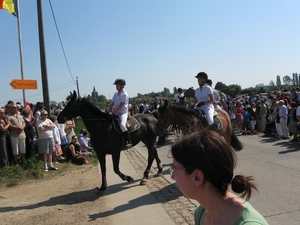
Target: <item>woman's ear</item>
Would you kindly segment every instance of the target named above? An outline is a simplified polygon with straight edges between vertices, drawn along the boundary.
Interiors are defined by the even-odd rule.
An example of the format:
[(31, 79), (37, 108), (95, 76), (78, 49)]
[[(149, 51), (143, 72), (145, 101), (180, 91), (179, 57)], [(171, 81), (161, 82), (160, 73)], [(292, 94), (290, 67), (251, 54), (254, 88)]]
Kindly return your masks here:
[(204, 181), (204, 176), (202, 171), (198, 169), (197, 168), (194, 172), (194, 181), (195, 181), (197, 185), (202, 185)]

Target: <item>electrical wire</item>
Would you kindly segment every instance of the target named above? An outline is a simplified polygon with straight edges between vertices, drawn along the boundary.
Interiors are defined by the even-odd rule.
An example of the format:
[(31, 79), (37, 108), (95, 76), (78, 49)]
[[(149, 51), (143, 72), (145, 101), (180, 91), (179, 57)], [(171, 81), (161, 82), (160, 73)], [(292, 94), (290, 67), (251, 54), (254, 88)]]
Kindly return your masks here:
[(59, 30), (57, 24), (53, 9), (52, 5), (51, 0), (49, 0), (49, 4), (51, 9), (52, 14), (55, 25), (59, 39), (60, 43), (64, 56), (69, 72), (72, 79), (74, 83), (76, 83), (73, 77), (68, 61), (66, 55), (62, 41)]

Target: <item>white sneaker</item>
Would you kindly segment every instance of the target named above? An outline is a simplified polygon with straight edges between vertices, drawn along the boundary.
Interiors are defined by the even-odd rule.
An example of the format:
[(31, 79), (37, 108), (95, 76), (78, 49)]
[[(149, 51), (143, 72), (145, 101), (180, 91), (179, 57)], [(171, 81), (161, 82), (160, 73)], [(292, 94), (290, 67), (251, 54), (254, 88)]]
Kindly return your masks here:
[(48, 172), (48, 168), (46, 167), (44, 167), (44, 171), (47, 172)]
[(49, 166), (49, 170), (57, 170), (59, 169), (53, 166)]
[(64, 157), (60, 155), (60, 156), (57, 157), (58, 160), (65, 160), (65, 158)]

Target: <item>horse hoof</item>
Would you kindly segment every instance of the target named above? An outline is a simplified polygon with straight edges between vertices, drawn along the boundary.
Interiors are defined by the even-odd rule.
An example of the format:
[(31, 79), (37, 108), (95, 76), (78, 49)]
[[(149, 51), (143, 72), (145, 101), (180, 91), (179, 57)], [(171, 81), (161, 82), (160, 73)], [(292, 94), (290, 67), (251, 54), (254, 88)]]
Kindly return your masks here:
[(127, 178), (127, 182), (133, 183), (134, 181), (135, 180), (131, 177), (129, 175)]
[(163, 177), (163, 174), (162, 173), (158, 173), (157, 172), (156, 177)]
[(106, 189), (106, 187), (105, 186), (101, 186), (103, 187), (97, 189), (100, 191), (105, 191)]
[(143, 179), (140, 181), (140, 185), (146, 185), (147, 181)]

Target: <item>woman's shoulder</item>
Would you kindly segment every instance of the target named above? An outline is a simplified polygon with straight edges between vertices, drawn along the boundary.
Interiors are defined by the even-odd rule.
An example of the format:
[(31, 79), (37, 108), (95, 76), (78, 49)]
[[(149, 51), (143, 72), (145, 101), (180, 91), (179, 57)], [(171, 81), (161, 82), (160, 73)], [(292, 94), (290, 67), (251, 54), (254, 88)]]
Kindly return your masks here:
[(253, 224), (268, 225), (268, 223), (262, 215), (248, 202), (245, 202), (245, 207), (242, 213), (238, 219), (234, 224), (236, 225), (245, 224)]

